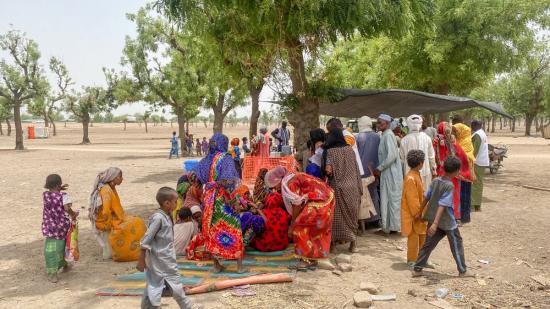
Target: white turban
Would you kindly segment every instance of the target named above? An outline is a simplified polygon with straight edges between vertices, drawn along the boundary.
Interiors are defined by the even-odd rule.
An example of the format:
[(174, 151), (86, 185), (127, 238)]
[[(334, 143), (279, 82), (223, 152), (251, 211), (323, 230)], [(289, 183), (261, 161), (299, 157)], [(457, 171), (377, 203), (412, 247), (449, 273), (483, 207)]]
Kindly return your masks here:
[(190, 206), (190, 210), (192, 214), (198, 213), (202, 211), (201, 210), (199, 206), (195, 205), (191, 207)]
[(372, 120), (371, 118), (367, 116), (363, 116), (357, 120), (359, 132), (368, 132), (372, 131)]
[(422, 117), (420, 115), (412, 114), (414, 115), (410, 115), (407, 119), (407, 125), (410, 131), (413, 132), (419, 132), (421, 128), (423, 121)]

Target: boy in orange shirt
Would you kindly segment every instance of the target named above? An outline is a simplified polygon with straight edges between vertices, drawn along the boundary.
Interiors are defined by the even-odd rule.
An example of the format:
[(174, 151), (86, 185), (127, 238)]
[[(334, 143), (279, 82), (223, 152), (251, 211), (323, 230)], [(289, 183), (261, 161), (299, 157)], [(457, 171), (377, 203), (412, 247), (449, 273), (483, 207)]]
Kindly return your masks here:
[(414, 266), (420, 249), (425, 242), (426, 236), (427, 223), (422, 220), (422, 215), (424, 203), (424, 194), (422, 178), (419, 171), (423, 168), (425, 156), (424, 152), (420, 150), (410, 150), (407, 155), (407, 163), (410, 168), (409, 172), (405, 177), (403, 187), (401, 206), (401, 234), (408, 237), (407, 244), (407, 263), (410, 267)]

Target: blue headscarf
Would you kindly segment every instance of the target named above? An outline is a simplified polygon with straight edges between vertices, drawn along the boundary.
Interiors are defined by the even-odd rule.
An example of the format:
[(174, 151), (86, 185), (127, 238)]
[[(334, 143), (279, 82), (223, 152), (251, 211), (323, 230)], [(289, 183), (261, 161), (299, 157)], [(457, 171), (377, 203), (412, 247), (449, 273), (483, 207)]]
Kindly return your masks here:
[[(209, 154), (199, 162), (199, 164), (195, 167), (194, 171), (201, 183), (206, 184), (211, 181), (232, 180), (237, 184), (240, 176), (235, 168), (234, 161), (229, 153), (227, 153), (229, 140), (226, 136), (220, 133), (215, 133), (210, 140), (209, 149)], [(225, 153), (218, 167), (218, 179), (210, 179), (210, 170), (215, 156), (220, 153)]]

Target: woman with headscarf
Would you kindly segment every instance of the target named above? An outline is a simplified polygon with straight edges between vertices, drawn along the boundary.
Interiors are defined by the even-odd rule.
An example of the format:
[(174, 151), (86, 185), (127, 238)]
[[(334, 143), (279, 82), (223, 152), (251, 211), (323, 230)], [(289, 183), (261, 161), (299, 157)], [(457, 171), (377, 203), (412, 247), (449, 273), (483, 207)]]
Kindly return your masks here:
[(123, 180), (122, 171), (116, 167), (111, 167), (97, 175), (95, 180), (90, 198), (89, 214), (89, 218), (92, 224), (92, 228), (101, 247), (103, 259), (112, 259), (116, 261), (135, 261), (139, 258), (140, 250), (139, 241), (144, 234), (146, 227), (142, 218), (126, 215), (122, 207), (116, 187), (121, 184)]
[(269, 189), (265, 186), (265, 176), (269, 169), (263, 168), (259, 170), (255, 183), (253, 193), (253, 201), (258, 204), (263, 203), (264, 203), (266, 198), (269, 193)]
[(236, 211), (239, 213), (241, 224), (241, 228), (243, 236), (243, 244), (246, 248), (258, 234), (259, 235), (263, 232), (265, 225), (265, 217), (263, 213), (250, 199), (251, 195), (248, 186), (242, 184), (232, 192), (231, 197), (234, 203)]
[(335, 201), (334, 200), (334, 192), (326, 183), (315, 177), (302, 173), (297, 173), (289, 172), (283, 167), (280, 166), (266, 173), (265, 182), (267, 186), (281, 192), (286, 211), (291, 215), (291, 222), (288, 231), (288, 236), (293, 238), (295, 246), (295, 253), (301, 260), (297, 267), (302, 270), (316, 265), (318, 260), (328, 258), (330, 253), (331, 235), (333, 217)]
[(409, 133), (401, 139), (400, 155), (401, 161), (403, 164), (405, 176), (410, 170), (406, 159), (410, 150), (421, 150), (425, 155), (424, 165), (420, 173), (423, 183), (424, 191), (427, 191), (432, 179), (432, 175), (436, 175), (436, 169), (435, 152), (432, 143), (432, 139), (426, 134), (421, 131), (423, 120), (420, 115), (412, 115), (407, 118), (407, 125), (409, 129)]
[(310, 135), (309, 146), (311, 152), (311, 156), (308, 161), (308, 164), (306, 168), (306, 173), (315, 177), (322, 178), (323, 174), (321, 170), (322, 160), (322, 155), (323, 151), (322, 146), (325, 141), (325, 134), (324, 130), (318, 128), (310, 131)]
[(241, 223), (238, 215), (231, 206), (230, 192), (239, 184), (239, 175), (235, 168), (234, 162), (227, 150), (228, 150), (228, 138), (224, 135), (220, 133), (216, 133), (210, 140), (209, 149), (209, 154), (199, 162), (195, 170), (199, 181), (205, 185), (203, 196), (203, 204), (204, 210), (201, 235), (202, 233), (205, 243), (205, 250), (211, 254), (214, 262), (214, 271), (219, 272), (223, 271), (224, 267), (221, 263), (220, 259), (237, 260), (238, 268), (238, 272), (242, 273), (246, 271), (243, 267), (242, 262), (244, 251), (241, 227)]
[(285, 208), (282, 196), (279, 192), (271, 192), (266, 198), (262, 209), (265, 219), (265, 224), (263, 233), (255, 237), (251, 244), (252, 247), (259, 251), (266, 252), (278, 251), (286, 249), (289, 243), (288, 231), (289, 227), (290, 215)]
[(460, 202), (460, 180), (471, 180), (471, 173), (467, 156), (461, 146), (456, 141), (452, 127), (448, 122), (440, 122), (437, 127), (438, 133), (438, 137), (434, 140), (436, 153), (437, 173), (440, 176), (444, 175), (443, 162), (450, 156), (456, 156), (461, 162), (461, 167), (459, 176), (453, 179), (454, 190), (453, 197), (454, 215), (457, 220), (461, 219)]
[[(470, 171), (474, 171), (474, 165), (475, 159), (474, 152), (474, 148), (471, 137), (471, 129), (466, 125), (462, 123), (455, 123), (453, 126), (453, 130), (456, 136), (456, 141), (464, 151), (467, 157), (468, 161), (468, 166)], [(475, 180), (475, 173), (471, 172), (471, 176), (470, 179), (460, 179), (460, 185), (461, 189), (460, 194), (461, 223), (469, 223), (471, 220), (470, 216), (471, 206), (471, 197), (472, 181)]]
[(356, 238), (358, 230), (358, 214), (361, 201), (361, 197), (363, 193), (362, 189), (361, 174), (358, 167), (353, 149), (345, 141), (342, 130), (338, 128), (334, 128), (329, 131), (325, 144), (323, 146), (323, 152), (322, 169), (328, 178), (328, 183), (334, 191), (336, 204), (333, 223), (332, 236), (332, 240), (333, 244), (344, 243), (350, 243), (349, 252), (357, 252), (356, 243)]

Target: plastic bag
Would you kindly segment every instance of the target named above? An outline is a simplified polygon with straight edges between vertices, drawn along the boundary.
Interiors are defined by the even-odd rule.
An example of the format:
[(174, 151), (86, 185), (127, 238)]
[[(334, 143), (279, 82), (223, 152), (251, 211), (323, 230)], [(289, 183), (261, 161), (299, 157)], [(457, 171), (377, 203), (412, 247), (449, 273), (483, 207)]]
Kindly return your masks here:
[(74, 262), (79, 260), (80, 256), (78, 245), (78, 235), (79, 231), (78, 226), (78, 221), (74, 221), (76, 222), (72, 223), (67, 235), (65, 245), (65, 261), (70, 262)]

